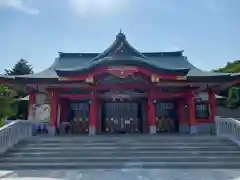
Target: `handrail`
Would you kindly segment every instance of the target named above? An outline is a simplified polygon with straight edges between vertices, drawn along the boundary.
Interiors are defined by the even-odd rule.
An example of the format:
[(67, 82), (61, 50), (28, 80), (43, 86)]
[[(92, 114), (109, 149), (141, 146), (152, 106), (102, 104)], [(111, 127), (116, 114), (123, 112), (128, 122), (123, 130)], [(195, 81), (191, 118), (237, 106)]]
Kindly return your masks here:
[(240, 146), (240, 121), (233, 118), (228, 118), (216, 117), (215, 121), (216, 123), (216, 130), (217, 136), (226, 137), (233, 141)]
[(0, 128), (0, 154), (3, 153), (24, 139), (32, 136), (32, 123), (26, 120), (17, 120), (9, 123)]

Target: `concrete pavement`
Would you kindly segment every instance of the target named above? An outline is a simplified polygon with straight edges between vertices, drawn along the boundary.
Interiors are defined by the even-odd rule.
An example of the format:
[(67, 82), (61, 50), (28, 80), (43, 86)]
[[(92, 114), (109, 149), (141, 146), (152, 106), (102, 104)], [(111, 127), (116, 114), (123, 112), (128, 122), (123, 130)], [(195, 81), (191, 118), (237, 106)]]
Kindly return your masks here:
[(53, 180), (57, 179), (57, 180), (61, 179), (66, 180), (101, 180), (140, 180), (240, 180), (240, 170), (211, 170), (175, 169), (168, 170), (166, 169), (156, 170), (158, 169), (120, 169), (118, 170), (41, 170), (27, 171), (23, 170), (15, 171), (5, 171), (5, 176), (3, 171), (0, 171), (0, 179), (3, 180)]

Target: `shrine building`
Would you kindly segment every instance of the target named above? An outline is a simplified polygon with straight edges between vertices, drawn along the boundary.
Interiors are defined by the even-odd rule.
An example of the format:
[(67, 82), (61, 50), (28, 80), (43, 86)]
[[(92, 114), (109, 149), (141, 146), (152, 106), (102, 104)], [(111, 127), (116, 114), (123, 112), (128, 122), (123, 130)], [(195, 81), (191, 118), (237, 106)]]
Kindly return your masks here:
[(216, 110), (216, 97), (215, 93), (217, 90), (224, 89), (239, 82), (240, 76), (236, 74), (208, 72), (199, 69), (191, 64), (183, 53), (183, 51), (167, 52), (140, 52), (127, 41), (125, 34), (119, 32), (113, 44), (101, 53), (68, 53), (60, 52), (54, 63), (47, 69), (39, 73), (29, 75), (15, 76), (0, 76), (1, 82), (16, 87), (24, 86), (29, 95), (29, 117), (33, 112), (33, 106), (41, 104), (50, 104), (50, 121), (49, 121), (51, 132), (55, 132), (66, 124), (70, 133), (84, 134), (123, 133), (187, 133), (191, 134), (202, 133), (212, 133), (214, 129)]

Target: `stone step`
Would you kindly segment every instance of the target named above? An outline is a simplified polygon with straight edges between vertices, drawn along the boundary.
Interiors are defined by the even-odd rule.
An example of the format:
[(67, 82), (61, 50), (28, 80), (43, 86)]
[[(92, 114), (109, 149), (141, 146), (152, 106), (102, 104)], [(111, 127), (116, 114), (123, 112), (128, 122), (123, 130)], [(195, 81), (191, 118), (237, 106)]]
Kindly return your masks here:
[(131, 168), (155, 168), (153, 169), (164, 168), (219, 168), (225, 169), (232, 168), (240, 168), (240, 154), (239, 147), (232, 142), (226, 139), (218, 138), (214, 136), (191, 136), (187, 135), (161, 136), (155, 135), (151, 136), (145, 135), (139, 135), (133, 136), (129, 135), (111, 136), (90, 136), (55, 136), (57, 137), (41, 136), (33, 137), (19, 144), (0, 157), (0, 170), (43, 169), (108, 169)]
[(226, 142), (230, 140), (214, 137), (216, 136), (211, 137), (211, 136), (203, 138), (193, 136), (192, 138), (188, 137), (189, 138), (180, 138), (176, 136), (174, 137), (165, 137), (157, 136), (159, 137), (150, 136), (146, 136), (142, 138), (140, 137), (134, 138), (136, 137), (128, 137), (130, 138), (124, 137), (117, 138), (107, 137), (103, 138), (89, 137), (84, 137), (84, 138), (80, 136), (76, 137), (72, 137), (71, 136), (67, 137), (50, 137), (42, 138), (34, 137), (27, 140), (27, 142), (34, 142), (34, 143), (38, 142), (45, 143), (52, 142), (56, 143), (69, 142), (81, 142), (79, 143), (86, 142), (96, 142), (103, 143), (110, 142), (108, 143), (117, 142), (137, 142), (135, 141), (142, 142)]
[(199, 147), (178, 146), (170, 147), (166, 147), (162, 146), (156, 147), (148, 146), (150, 147), (142, 146), (121, 146), (101, 147), (94, 146), (90, 147), (87, 147), (81, 146), (83, 147), (27, 147), (15, 148), (11, 151), (15, 152), (20, 150), (26, 152), (36, 152), (40, 151), (45, 152), (53, 151), (58, 152), (73, 152), (77, 151), (81, 152), (84, 151), (97, 151), (95, 152), (102, 151), (113, 151), (111, 150), (120, 151), (140, 151), (138, 150), (145, 151), (154, 151), (152, 150), (159, 151), (210, 151), (224, 151), (239, 150), (239, 148), (234, 146), (235, 147), (230, 146), (214, 147), (209, 147), (205, 146)]
[(148, 161), (142, 162), (137, 162), (139, 161), (131, 162), (117, 162), (119, 163), (113, 162), (71, 162), (69, 161), (64, 163), (52, 162), (46, 163), (34, 162), (30, 163), (20, 162), (16, 163), (6, 162), (4, 164), (0, 163), (0, 169), (3, 170), (37, 170), (41, 169), (45, 170), (50, 169), (52, 170), (57, 169), (132, 169), (140, 168), (147, 169), (187, 169), (185, 168), (192, 169), (240, 169), (240, 162), (217, 162), (219, 163), (213, 162), (146, 162)]
[[(100, 140), (113, 139), (149, 139), (149, 137), (152, 139), (158, 138), (159, 139), (167, 139), (165, 138), (172, 139), (212, 139), (216, 140), (216, 136), (214, 135), (208, 135), (200, 134), (196, 135), (182, 134), (175, 133), (175, 134), (168, 133), (152, 134), (115, 134), (109, 133), (111, 134), (98, 134), (95, 136), (90, 136), (87, 134), (81, 134), (77, 135), (71, 134), (66, 134), (62, 135), (54, 136), (51, 137), (46, 134), (41, 135), (33, 136), (33, 138), (42, 139), (71, 139), (96, 139)], [(217, 137), (217, 139), (223, 139), (221, 138)]]
[(231, 142), (229, 143), (224, 143), (224, 145), (223, 144), (222, 142), (211, 142), (213, 143), (208, 142), (198, 143), (194, 142), (188, 143), (170, 142), (172, 143), (166, 142), (157, 142), (153, 143), (145, 142), (124, 143), (97, 143), (99, 142), (93, 143), (73, 143), (75, 142), (70, 143), (66, 142), (67, 143), (28, 143), (23, 146), (28, 147), (51, 147), (84, 147), (109, 147), (118, 145), (125, 146), (133, 146), (140, 147), (142, 146), (147, 147), (151, 146), (152, 147), (160, 147), (158, 146), (171, 147), (179, 146), (182, 147), (200, 147), (204, 146), (213, 147), (219, 147), (221, 148), (222, 146), (227, 145), (232, 147), (236, 147), (237, 145)]
[(210, 156), (210, 157), (215, 156), (222, 157), (220, 156), (233, 157), (240, 157), (240, 152), (239, 150), (229, 151), (179, 151), (131, 151), (123, 151), (125, 152), (119, 151), (97, 151), (93, 150), (95, 151), (80, 151), (82, 152), (77, 151), (71, 152), (73, 151), (59, 152), (50, 151), (46, 152), (45, 151), (29, 152), (20, 151), (12, 152), (8, 152), (2, 156), (0, 156), (0, 158), (9, 157), (38, 157), (38, 156), (51, 158), (52, 157), (70, 157), (89, 156), (93, 157), (106, 156), (135, 156), (139, 157), (144, 156), (151, 156), (155, 157), (162, 156), (169, 157), (188, 156), (188, 157), (203, 156), (207, 157)]
[(13, 157), (15, 158), (8, 157), (4, 157), (0, 159), (0, 163), (4, 163), (2, 164), (9, 163), (47, 163), (45, 164), (52, 163), (57, 163), (76, 162), (74, 163), (81, 162), (86, 162), (84, 163), (93, 162), (113, 162), (117, 163), (122, 162), (173, 162), (219, 162), (221, 163), (226, 162), (240, 162), (240, 156), (233, 157), (209, 156), (208, 157), (204, 156), (199, 156), (191, 157), (187, 156), (171, 157), (159, 156), (155, 157), (151, 156), (140, 156), (142, 157), (124, 156), (119, 157), (113, 156), (104, 156), (100, 157), (82, 156), (76, 157), (72, 156), (68, 157), (51, 157), (51, 158), (43, 156), (38, 156), (40, 157)]

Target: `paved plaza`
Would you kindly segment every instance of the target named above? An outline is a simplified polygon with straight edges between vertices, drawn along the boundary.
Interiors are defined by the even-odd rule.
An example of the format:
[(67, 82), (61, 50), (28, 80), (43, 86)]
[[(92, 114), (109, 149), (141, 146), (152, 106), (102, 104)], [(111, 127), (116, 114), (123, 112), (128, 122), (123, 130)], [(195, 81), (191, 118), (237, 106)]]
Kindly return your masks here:
[(16, 180), (20, 179), (25, 180), (49, 180), (53, 179), (74, 180), (240, 180), (240, 170), (200, 170), (174, 169), (170, 170), (162, 169), (156, 170), (150, 169), (152, 170), (140, 169), (120, 169), (118, 170), (56, 170), (50, 171), (52, 170), (20, 171), (0, 171), (0, 180)]

